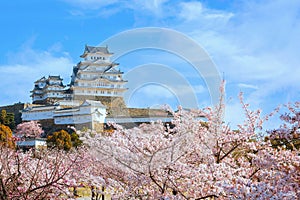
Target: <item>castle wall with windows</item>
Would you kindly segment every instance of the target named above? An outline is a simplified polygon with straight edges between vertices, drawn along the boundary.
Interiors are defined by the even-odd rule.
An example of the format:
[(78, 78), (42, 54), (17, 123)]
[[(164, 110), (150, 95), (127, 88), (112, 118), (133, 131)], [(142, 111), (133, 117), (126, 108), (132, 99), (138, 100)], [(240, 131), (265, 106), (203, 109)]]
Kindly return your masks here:
[(32, 102), (39, 105), (27, 105), (22, 111), (22, 121), (38, 120), (47, 131), (52, 131), (56, 128), (63, 128), (70, 125), (80, 129), (87, 128), (99, 131), (103, 130), (103, 126), (110, 121), (130, 126), (141, 123), (159, 120), (166, 122), (171, 121), (171, 116), (165, 111), (150, 109), (127, 108), (122, 95), (127, 91), (126, 85), (127, 81), (123, 79), (123, 72), (118, 68), (119, 64), (111, 61), (111, 57), (113, 53), (109, 52), (108, 47), (96, 47), (86, 45), (83, 54), (79, 57), (83, 58), (73, 69), (70, 83), (66, 85), (63, 84), (63, 79), (59, 76), (53, 76), (43, 77), (34, 82), (34, 88), (31, 92)]

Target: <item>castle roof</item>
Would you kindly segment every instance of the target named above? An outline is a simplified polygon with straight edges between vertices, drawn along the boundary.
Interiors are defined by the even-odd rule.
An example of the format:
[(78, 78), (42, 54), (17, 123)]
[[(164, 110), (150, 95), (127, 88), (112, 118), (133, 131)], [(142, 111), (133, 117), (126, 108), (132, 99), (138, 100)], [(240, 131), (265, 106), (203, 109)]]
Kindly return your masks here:
[(44, 77), (46, 76), (44, 76), (33, 83), (44, 82), (51, 80), (58, 80), (62, 81), (63, 79), (59, 76), (61, 75), (55, 76), (53, 76), (49, 75), (47, 79)]
[(59, 76), (61, 75), (55, 76), (53, 76), (49, 75), (48, 79), (51, 80), (49, 79), (56, 80), (64, 80)]
[(87, 55), (85, 54), (92, 53), (99, 53), (108, 54), (112, 54), (108, 51), (108, 47), (107, 46), (105, 47), (98, 47), (90, 46), (86, 45), (85, 48), (84, 53), (79, 57), (84, 57)]
[(35, 83), (41, 82), (45, 82), (46, 80), (45, 76), (43, 76), (43, 77), (34, 82)]
[(101, 107), (106, 108), (100, 101), (86, 100), (79, 106), (88, 106)]

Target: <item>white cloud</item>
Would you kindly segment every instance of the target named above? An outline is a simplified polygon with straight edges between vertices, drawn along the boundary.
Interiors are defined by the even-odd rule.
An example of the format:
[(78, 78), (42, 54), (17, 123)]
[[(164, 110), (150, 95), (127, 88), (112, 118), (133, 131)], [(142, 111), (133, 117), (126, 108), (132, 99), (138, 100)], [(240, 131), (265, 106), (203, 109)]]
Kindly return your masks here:
[(72, 16), (82, 18), (96, 18), (100, 17), (103, 18), (109, 17), (119, 12), (124, 9), (124, 6), (126, 1), (120, 0), (108, 0), (110, 1), (102, 0), (60, 0), (62, 1), (72, 6), (73, 7), (69, 10), (69, 14)]
[(63, 1), (77, 7), (84, 9), (89, 9), (93, 10), (101, 8), (112, 5), (122, 2), (123, 1), (115, 0), (82, 0), (63, 0)]
[(157, 15), (160, 15), (162, 11), (163, 4), (164, 4), (169, 1), (167, 0), (152, 0), (144, 1), (134, 0), (134, 3), (131, 2), (131, 3), (127, 5), (132, 5), (129, 7), (136, 11), (141, 10), (147, 10)]
[[(208, 51), (215, 63), (221, 73), (224, 73), (226, 81), (231, 83), (232, 87), (239, 89), (246, 89), (245, 93), (246, 100), (258, 106), (266, 107), (271, 102), (276, 104), (287, 99), (292, 100), (299, 96), (300, 86), (299, 82), (300, 66), (299, 68), (300, 59), (299, 55), (300, 43), (299, 37), (300, 33), (300, 2), (296, 0), (239, 1), (235, 2), (235, 6), (230, 9), (224, 10), (219, 10), (207, 7), (207, 4), (196, 1), (142, 1), (134, 0), (129, 3), (121, 0), (101, 5), (102, 10), (116, 8), (120, 10), (127, 9), (133, 10), (136, 15), (136, 24), (153, 26), (153, 18), (158, 19), (154, 25), (166, 26), (177, 30), (189, 35)], [(137, 23), (137, 21), (142, 21), (142, 23)], [(93, 1), (86, 1), (89, 2), (93, 4)]]
[(197, 19), (203, 15), (203, 7), (201, 2), (182, 2), (181, 5), (182, 9), (179, 15), (179, 16), (185, 20), (189, 21)]
[(52, 50), (56, 51), (60, 49), (58, 44), (53, 45), (55, 46), (50, 47), (50, 51), (41, 51), (35, 50), (28, 46), (23, 46), (19, 52), (13, 53), (9, 53), (9, 57), (10, 63), (5, 65), (0, 66), (1, 73), (0, 74), (0, 78), (1, 82), (0, 89), (2, 91), (5, 98), (1, 98), (0, 105), (4, 105), (9, 104), (20, 101), (23, 102), (30, 102), (30, 92), (33, 88), (33, 82), (40, 78), (44, 76), (53, 75), (61, 75), (62, 78), (64, 78), (65, 83), (69, 83), (69, 78), (72, 72), (72, 68), (74, 64), (71, 59), (67, 54), (63, 52), (61, 56), (55, 56)]
[[(199, 3), (191, 2), (190, 7), (183, 7), (182, 12), (187, 19), (192, 20), (193, 23), (184, 23), (177, 27), (181, 30), (185, 31), (205, 47), (212, 57), (216, 64), (219, 70), (225, 74), (225, 78), (230, 82), (241, 88), (251, 87), (256, 90), (246, 90), (248, 100), (253, 104), (264, 107), (271, 102), (285, 101), (285, 97), (293, 93), (294, 97), (298, 95), (293, 90), (300, 91), (299, 78), (300, 69), (299, 66), (300, 60), (298, 53), (300, 46), (300, 42), (298, 38), (300, 34), (300, 18), (299, 14), (300, 6), (300, 2), (293, 0), (288, 2), (283, 0), (272, 1), (256, 2), (258, 1), (240, 2), (240, 10), (233, 10), (229, 12), (224, 11), (220, 11), (224, 17), (223, 23), (217, 23), (205, 19), (210, 18), (205, 16), (213, 16), (216, 12), (205, 7)], [(242, 85), (238, 83), (247, 83), (247, 85)], [(209, 23), (213, 22), (213, 26)], [(231, 16), (226, 18), (225, 16)]]
[(240, 83), (239, 82), (238, 87), (243, 88), (255, 89), (255, 90), (259, 88), (255, 85), (249, 84)]
[[(299, 50), (300, 42), (298, 38), (300, 34), (299, 11), (300, 5), (299, 1), (295, 0), (288, 1), (282, 0), (258, 2), (256, 1), (238, 2), (236, 8), (229, 11), (213, 9), (198, 1), (179, 1), (157, 0), (143, 1), (135, 0), (130, 2), (119, 0), (108, 1), (94, 0), (77, 0), (73, 1), (69, 0), (65, 1), (80, 8), (85, 8), (92, 9), (97, 8), (101, 10), (119, 9), (120, 10), (130, 9), (139, 14), (138, 20), (143, 21), (143, 18), (149, 18), (149, 12), (152, 18), (158, 17), (167, 19), (172, 15), (174, 20), (166, 21), (161, 19), (161, 25), (165, 25), (178, 29), (191, 36), (204, 46), (215, 61), (220, 71), (225, 73), (226, 77), (231, 81), (239, 83), (246, 82), (261, 88), (261, 84), (269, 83), (279, 88), (284, 84), (293, 85), (297, 83), (298, 77), (290, 72), (298, 68), (299, 59), (297, 53)], [(288, 81), (277, 81), (282, 77), (286, 77), (290, 76)]]
[(210, 20), (214, 23), (218, 21), (227, 22), (232, 16), (233, 18), (233, 13), (210, 9), (204, 7), (202, 3), (198, 1), (192, 1), (190, 2), (181, 2), (179, 7), (181, 8), (179, 16), (181, 18), (184, 20), (189, 21)]
[(75, 7), (77, 10), (70, 10), (70, 14), (74, 16), (87, 17), (87, 16), (91, 17), (107, 17), (117, 13), (123, 10), (132, 10), (136, 14), (142, 13), (144, 16), (146, 13), (157, 17), (161, 17), (165, 15), (163, 11), (164, 4), (170, 0), (149, 0), (145, 1), (137, 0), (128, 1), (124, 0), (109, 0), (111, 1), (103, 0), (61, 0)]
[[(177, 8), (179, 13), (178, 19), (181, 20), (180, 25), (182, 29), (187, 28), (187, 30), (186, 31), (190, 33), (196, 31), (200, 31), (203, 33), (207, 33), (210, 31), (220, 29), (225, 25), (227, 24), (227, 22), (235, 15), (231, 12), (228, 12), (219, 10), (211, 9), (204, 6), (201, 2), (197, 1), (192, 1), (190, 2), (181, 2)], [(189, 30), (191, 28), (194, 30)], [(202, 31), (205, 30), (205, 32)]]

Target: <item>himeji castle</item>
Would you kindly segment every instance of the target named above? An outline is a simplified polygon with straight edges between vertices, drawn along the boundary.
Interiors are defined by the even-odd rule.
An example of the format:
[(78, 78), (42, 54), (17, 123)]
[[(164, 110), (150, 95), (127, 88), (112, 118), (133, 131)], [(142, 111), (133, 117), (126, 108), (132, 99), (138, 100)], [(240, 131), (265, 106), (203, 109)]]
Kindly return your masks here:
[(73, 92), (73, 99), (85, 99), (88, 95), (96, 100), (99, 97), (107, 96), (110, 97), (122, 97), (125, 90), (124, 86), (125, 82), (122, 77), (123, 72), (116, 68), (119, 64), (110, 61), (110, 58), (113, 54), (109, 52), (107, 47), (98, 47), (86, 46), (84, 52), (80, 57), (84, 59), (84, 60), (80, 62), (73, 68), (73, 72), (71, 82), (71, 89)]
[(59, 76), (50, 76), (47, 78), (43, 77), (34, 83), (34, 88), (31, 92), (32, 102), (39, 104), (52, 104), (61, 100), (83, 100), (87, 99), (92, 100), (100, 100), (104, 97), (122, 97), (126, 89), (124, 85), (127, 81), (123, 80), (122, 75), (124, 74), (118, 69), (116, 69), (119, 64), (111, 62), (110, 58), (113, 54), (108, 51), (108, 47), (94, 47), (86, 45), (83, 53), (80, 57), (84, 59), (73, 67), (73, 72), (71, 78), (71, 82), (67, 88), (62, 82), (64, 80)]
[(125, 125), (136, 123), (138, 124), (155, 120), (170, 121), (171, 117), (168, 112), (159, 109), (139, 108), (128, 108), (124, 102), (123, 95), (127, 90), (126, 86), (127, 80), (123, 80), (123, 73), (119, 68), (119, 64), (111, 61), (112, 54), (107, 47), (96, 47), (86, 45), (83, 54), (80, 56), (82, 60), (72, 69), (71, 82), (67, 85), (63, 85), (63, 79), (59, 76), (53, 76), (43, 77), (34, 82), (34, 86), (31, 92), (32, 104), (27, 104), (22, 111), (22, 121), (39, 120), (44, 128), (49, 130), (54, 127), (59, 128), (63, 128), (68, 125), (76, 126), (77, 128), (81, 128), (85, 127), (91, 129), (101, 131), (108, 121)]

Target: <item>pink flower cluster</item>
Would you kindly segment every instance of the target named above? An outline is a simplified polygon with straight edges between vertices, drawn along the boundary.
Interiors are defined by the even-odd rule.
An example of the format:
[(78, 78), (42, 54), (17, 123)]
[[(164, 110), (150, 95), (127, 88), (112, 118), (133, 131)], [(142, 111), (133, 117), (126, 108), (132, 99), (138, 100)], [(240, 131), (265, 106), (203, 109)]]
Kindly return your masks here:
[[(223, 107), (205, 109), (201, 111), (185, 111), (181, 109), (173, 113), (174, 119), (171, 127), (160, 122), (155, 122), (131, 129), (124, 129), (118, 125), (116, 131), (110, 136), (87, 133), (83, 134), (84, 143), (89, 145), (91, 154), (94, 158), (94, 164), (102, 171), (101, 175), (105, 183), (102, 182), (98, 184), (105, 184), (113, 196), (118, 199), (202, 199), (209, 198), (232, 199), (300, 199), (300, 164), (299, 149), (289, 150), (273, 148), (269, 140), (265, 140), (260, 134), (263, 122), (274, 113), (264, 117), (261, 116), (261, 111), (250, 111), (248, 105), (242, 102), (246, 115), (245, 123), (239, 126), (239, 130), (231, 130), (228, 126), (224, 125), (220, 117)], [(203, 120), (199, 120), (199, 116), (206, 116)]]
[(37, 121), (30, 121), (28, 122), (24, 122), (20, 124), (16, 127), (15, 133), (17, 137), (22, 138), (37, 138), (42, 136), (40, 135), (44, 133), (44, 131), (42, 129), (41, 124)]
[[(88, 130), (84, 132), (77, 131), (85, 145), (84, 149), (72, 150), (68, 152), (53, 150), (34, 151), (22, 152), (0, 147), (0, 196), (4, 199), (74, 199), (69, 189), (84, 184), (91, 186), (105, 186), (105, 193), (111, 194), (113, 199), (159, 199), (163, 200), (200, 199), (300, 199), (300, 155), (299, 148), (292, 148), (288, 149), (281, 146), (274, 147), (274, 139), (291, 139), (293, 134), (299, 134), (299, 102), (287, 106), (289, 114), (282, 115), (283, 125), (278, 129), (269, 132), (270, 136), (266, 138), (262, 133), (262, 124), (279, 109), (264, 117), (259, 110), (251, 111), (248, 105), (244, 103), (241, 94), (241, 102), (245, 112), (245, 123), (241, 124), (238, 130), (231, 130), (223, 121), (224, 106), (221, 102), (218, 107), (187, 111), (180, 108), (176, 112), (172, 112), (174, 117), (171, 124), (167, 124), (160, 122), (154, 122), (130, 129), (125, 129), (119, 125), (115, 125), (116, 130), (109, 134), (103, 134)], [(38, 137), (42, 132), (37, 122), (27, 122), (18, 126), (16, 133), (23, 137)]]

